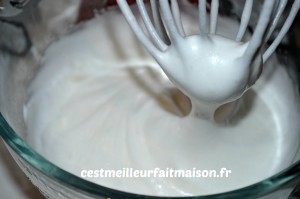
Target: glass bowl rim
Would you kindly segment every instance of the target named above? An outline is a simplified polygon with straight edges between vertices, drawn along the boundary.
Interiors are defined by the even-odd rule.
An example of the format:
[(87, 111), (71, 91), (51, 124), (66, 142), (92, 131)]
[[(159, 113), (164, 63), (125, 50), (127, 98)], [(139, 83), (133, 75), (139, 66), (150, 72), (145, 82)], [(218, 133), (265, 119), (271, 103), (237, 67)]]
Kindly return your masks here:
[(258, 197), (271, 193), (281, 187), (292, 183), (300, 177), (300, 160), (296, 162), (280, 172), (254, 184), (238, 189), (222, 193), (209, 195), (193, 196), (184, 197), (186, 196), (178, 197), (152, 196), (133, 193), (125, 192), (99, 185), (76, 176), (58, 167), (43, 157), (33, 149), (21, 138), (17, 134), (10, 126), (1, 113), (0, 114), (0, 135), (8, 146), (33, 168), (55, 181), (59, 182), (72, 189), (76, 189), (82, 193), (87, 193), (91, 196), (102, 196), (122, 198), (141, 198), (154, 199), (163, 198), (167, 199), (176, 198), (189, 199), (187, 198), (200, 199), (221, 199), (230, 197), (231, 198), (240, 198), (242, 195), (244, 199)]
[(23, 160), (39, 172), (53, 180), (61, 183), (68, 188), (74, 189), (84, 194), (85, 193), (92, 197), (126, 198), (153, 199), (218, 199), (233, 198), (239, 199), (242, 197), (243, 199), (260, 197), (275, 191), (281, 187), (291, 184), (300, 178), (300, 160), (294, 163), (285, 169), (261, 181), (245, 187), (226, 192), (209, 195), (191, 196), (179, 196), (175, 197), (161, 196), (152, 196), (126, 192), (99, 185), (74, 175), (50, 162), (27, 144), (12, 128), (5, 119), (0, 111), (0, 136), (9, 147), (11, 149)]

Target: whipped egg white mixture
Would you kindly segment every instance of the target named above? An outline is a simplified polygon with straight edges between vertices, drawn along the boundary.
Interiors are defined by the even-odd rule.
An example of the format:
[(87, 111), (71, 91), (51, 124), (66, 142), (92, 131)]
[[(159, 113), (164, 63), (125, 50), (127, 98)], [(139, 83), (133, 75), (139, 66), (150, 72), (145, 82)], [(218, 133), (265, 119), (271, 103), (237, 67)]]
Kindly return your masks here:
[[(190, 115), (183, 117), (173, 101), (172, 94), (181, 95), (164, 74), (156, 62), (144, 49), (133, 34), (120, 11), (116, 7), (98, 15), (90, 21), (80, 24), (67, 34), (63, 35), (48, 47), (41, 61), (41, 66), (28, 88), (29, 99), (24, 106), (24, 117), (29, 133), (27, 139), (32, 147), (53, 163), (79, 177), (82, 170), (116, 169), (130, 168), (139, 170), (171, 168), (175, 170), (220, 170), (224, 168), (232, 170), (228, 178), (161, 178), (157, 177), (141, 178), (90, 178), (86, 179), (101, 185), (119, 190), (148, 195), (171, 196), (201, 195), (218, 193), (237, 189), (260, 181), (286, 168), (292, 161), (298, 145), (299, 119), (299, 107), (294, 85), (284, 66), (280, 65), (275, 55), (265, 64), (263, 74), (253, 88), (243, 95), (239, 110), (233, 123), (226, 126), (217, 125)], [(186, 32), (194, 35), (197, 31), (197, 8), (188, 6), (181, 9)], [(218, 33), (230, 38), (234, 38), (239, 26), (238, 22), (224, 17), (218, 17)], [(222, 71), (218, 74), (222, 76)]]

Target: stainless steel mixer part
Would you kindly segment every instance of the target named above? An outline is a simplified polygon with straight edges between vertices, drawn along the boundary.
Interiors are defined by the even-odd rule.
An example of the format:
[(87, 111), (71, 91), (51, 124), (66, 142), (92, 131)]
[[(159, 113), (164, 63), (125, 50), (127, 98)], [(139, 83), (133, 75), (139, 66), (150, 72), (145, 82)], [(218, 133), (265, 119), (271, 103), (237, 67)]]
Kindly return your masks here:
[(23, 7), (24, 7), (28, 4), (29, 0), (0, 0), (0, 17), (11, 17), (17, 15), (22, 12)]

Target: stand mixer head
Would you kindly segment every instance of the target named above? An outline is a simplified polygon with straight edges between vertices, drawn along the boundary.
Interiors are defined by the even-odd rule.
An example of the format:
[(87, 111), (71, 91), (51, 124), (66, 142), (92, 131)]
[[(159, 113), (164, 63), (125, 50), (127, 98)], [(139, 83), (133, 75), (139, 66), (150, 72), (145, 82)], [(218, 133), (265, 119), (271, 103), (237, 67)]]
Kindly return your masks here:
[(30, 0), (0, 0), (0, 17), (11, 17), (16, 15), (22, 12), (23, 7), (26, 6), (29, 1)]

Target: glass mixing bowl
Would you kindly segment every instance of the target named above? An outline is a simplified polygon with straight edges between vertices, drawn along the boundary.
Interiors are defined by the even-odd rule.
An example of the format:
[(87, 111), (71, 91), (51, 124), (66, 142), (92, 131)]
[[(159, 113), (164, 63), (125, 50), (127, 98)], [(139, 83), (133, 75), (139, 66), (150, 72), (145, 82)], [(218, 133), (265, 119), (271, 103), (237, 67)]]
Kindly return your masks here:
[[(84, 20), (92, 16), (93, 12), (92, 8), (102, 9), (104, 5), (108, 5), (112, 2), (97, 0), (89, 0), (82, 4), (79, 0), (47, 1), (32, 0), (21, 14), (15, 17), (6, 18), (2, 18), (0, 22), (0, 109), (0, 134), (13, 158), (35, 186), (48, 198), (53, 199), (80, 199), (113, 198), (172, 198), (170, 197), (158, 197), (134, 194), (120, 191), (95, 184), (75, 176), (68, 172), (58, 167), (40, 155), (26, 143), (25, 138), (27, 133), (22, 114), (23, 105), (27, 98), (26, 88), (28, 84), (38, 68), (38, 64), (35, 60), (40, 56), (50, 42), (57, 37), (58, 34), (66, 30), (76, 22), (78, 18), (67, 14), (80, 9), (80, 20)], [(250, 198), (279, 199), (288, 198), (293, 191), (297, 189), (297, 185), (300, 178), (300, 150), (298, 145), (293, 147), (296, 151), (290, 152), (295, 154), (293, 161), (289, 163), (288, 167), (280, 172), (264, 180), (250, 186), (224, 193), (206, 196), (183, 197), (181, 198), (214, 199), (232, 198), (243, 199)], [(299, 85), (299, 71), (294, 63), (299, 63), (298, 51), (295, 45), (295, 33), (291, 31), (288, 38), (283, 45), (279, 48), (280, 60), (290, 67), (289, 70), (291, 78)], [(296, 62), (291, 60), (289, 55), (295, 55)], [(223, 1), (225, 5), (231, 7), (229, 2)], [(61, 16), (64, 16), (62, 21), (59, 21)], [(59, 22), (53, 25), (54, 21)], [(35, 46), (34, 51), (31, 47)]]

